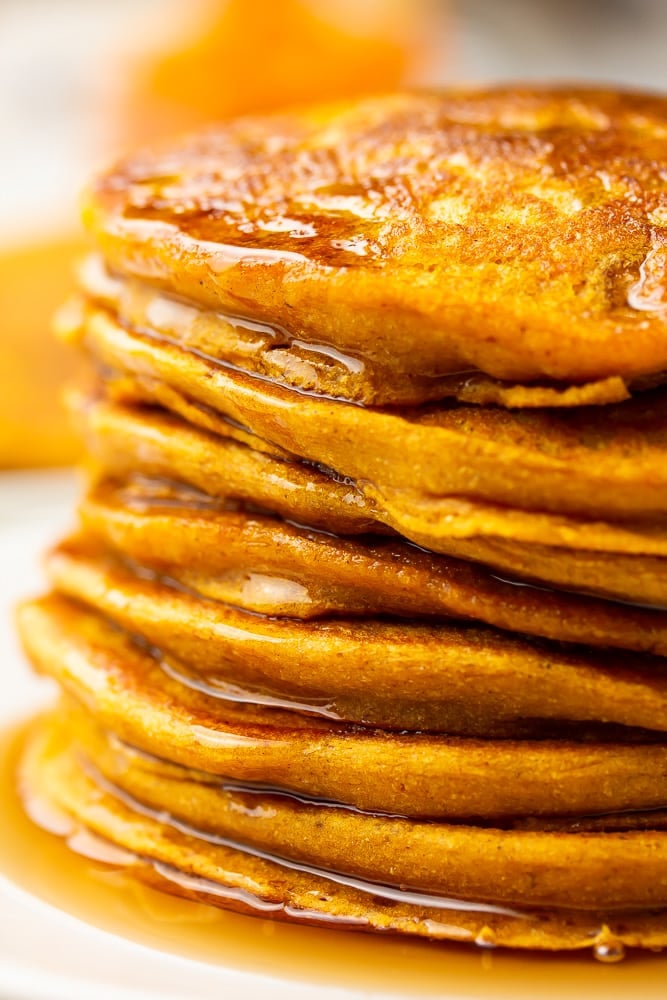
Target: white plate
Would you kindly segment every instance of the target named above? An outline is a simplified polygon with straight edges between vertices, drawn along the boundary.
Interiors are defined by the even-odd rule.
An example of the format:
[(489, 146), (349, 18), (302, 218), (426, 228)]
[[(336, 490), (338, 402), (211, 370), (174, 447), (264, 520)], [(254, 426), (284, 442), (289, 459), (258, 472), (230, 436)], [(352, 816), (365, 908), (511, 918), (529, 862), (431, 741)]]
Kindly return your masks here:
[[(396, 939), (362, 940), (361, 936), (299, 931), (304, 942), (327, 939), (326, 954), (321, 966), (311, 960), (301, 975), (273, 960), (260, 934), (254, 956), (232, 954), (223, 967), (157, 951), (80, 922), (60, 909), (31, 896), (0, 874), (0, 1000), (165, 1000), (218, 1000), (222, 997), (255, 1000), (350, 1000), (437, 996), (442, 1000), (575, 1000), (624, 1000), (641, 996), (643, 1000), (664, 998), (667, 959), (659, 956), (605, 967), (584, 956), (577, 959), (529, 958), (457, 948), (407, 948)], [(7, 726), (52, 696), (50, 686), (31, 677), (18, 649), (8, 612), (17, 599), (40, 590), (39, 554), (71, 520), (76, 488), (74, 477), (67, 473), (24, 473), (0, 476), (0, 605), (0, 660), (2, 667), (0, 725)], [(356, 985), (348, 970), (352, 967), (363, 971)]]

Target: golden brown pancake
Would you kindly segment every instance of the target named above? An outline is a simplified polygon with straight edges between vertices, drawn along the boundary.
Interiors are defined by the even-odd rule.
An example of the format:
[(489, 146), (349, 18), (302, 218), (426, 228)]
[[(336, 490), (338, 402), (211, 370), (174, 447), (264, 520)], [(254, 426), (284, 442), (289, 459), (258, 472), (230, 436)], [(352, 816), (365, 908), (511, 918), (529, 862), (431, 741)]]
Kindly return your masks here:
[(259, 614), (306, 619), (330, 616), (358, 616), (397, 615), (414, 619), (453, 618), (481, 621), (510, 631), (588, 645), (667, 653), (667, 613), (507, 582), (470, 562), (434, 555), (402, 542), (369, 536), (361, 539), (346, 539), (292, 525), (261, 513), (198, 503), (197, 495), (170, 485), (146, 481), (133, 484), (99, 484), (81, 505), (81, 516), (88, 538), (68, 542), (57, 551), (66, 558), (105, 556), (97, 540), (136, 567), (181, 585), (197, 594)]
[(532, 510), (614, 520), (648, 519), (667, 515), (667, 392), (655, 390), (614, 406), (554, 410), (511, 411), (493, 407), (436, 404), (397, 411), (366, 408), (296, 392), (228, 368), (148, 334), (125, 329), (110, 313), (98, 309), (88, 316), (84, 343), (101, 365), (163, 381), (183, 395), (218, 412), (264, 440), (303, 459), (336, 470), (337, 474), (370, 483), (381, 490), (411, 490), (428, 498), (462, 496)]
[[(569, 651), (558, 644), (534, 643), (504, 632), (448, 622), (436, 625), (368, 619), (281, 620), (245, 612), (194, 592), (184, 592), (173, 582), (127, 566), (86, 538), (67, 541), (49, 555), (46, 570), (55, 589), (92, 608), (175, 661), (221, 683), (266, 691), (302, 702), (332, 706), (367, 702), (369, 707), (351, 720), (387, 725), (389, 719), (373, 717), (372, 702), (397, 702), (393, 725), (399, 728), (447, 728), (447, 714), (437, 723), (443, 700), (459, 706), (471, 717), (479, 715), (502, 720), (536, 717), (623, 723), (648, 728), (667, 729), (667, 700), (662, 711), (667, 681), (667, 660), (617, 652)], [(530, 694), (522, 691), (522, 684), (534, 689)]]
[[(110, 368), (104, 368), (104, 397), (125, 405), (155, 405), (177, 414), (194, 425), (224, 436), (232, 436), (258, 450), (287, 459), (295, 458), (291, 452), (263, 439), (242, 425), (229, 419), (209, 406), (202, 404), (180, 392), (172, 386), (144, 374), (114, 371)], [(491, 381), (485, 376), (468, 375), (452, 378), (451, 385), (458, 385), (457, 393), (468, 402), (498, 402), (494, 399), (486, 399), (488, 393), (493, 393)], [(517, 398), (535, 390), (516, 386)], [(509, 405), (509, 390), (503, 390), (504, 405)]]
[[(172, 817), (199, 830), (251, 844), (257, 836), (272, 837), (275, 831), (280, 837), (305, 834), (308, 838), (321, 827), (322, 815), (347, 815), (391, 820), (396, 827), (425, 826), (425, 821), (383, 815), (296, 795), (288, 791), (240, 783), (166, 761), (121, 741), (111, 732), (102, 729), (85, 708), (64, 696), (53, 724), (67, 734), (86, 770), (100, 784), (110, 783), (121, 796), (129, 796), (150, 810)], [(493, 827), (498, 830), (525, 830), (578, 833), (618, 833), (633, 830), (659, 831), (667, 829), (667, 810), (652, 810), (573, 816), (495, 817)], [(293, 849), (264, 841), (255, 845), (285, 856), (293, 856)], [(441, 824), (429, 819), (428, 824), (436, 830)], [(436, 857), (434, 866), (441, 864)]]
[[(342, 535), (387, 532), (391, 527), (426, 549), (487, 564), (512, 577), (554, 584), (568, 590), (587, 591), (639, 603), (667, 606), (667, 576), (664, 565), (667, 554), (667, 528), (663, 523), (617, 524), (522, 511), (463, 499), (430, 500), (405, 490), (388, 496), (367, 484), (360, 485), (301, 463), (287, 462), (215, 434), (205, 433), (160, 411), (115, 405), (77, 398), (73, 402), (91, 456), (106, 473), (116, 477), (140, 475), (189, 485), (201, 493), (188, 501), (198, 507), (211, 507), (211, 498), (240, 500), (276, 513), (289, 520)], [(127, 502), (141, 506), (141, 497), (133, 496)], [(243, 432), (230, 428), (235, 437)]]
[[(661, 831), (647, 833), (642, 846), (640, 833), (627, 841), (615, 834), (581, 835), (579, 853), (576, 838), (546, 831), (539, 846), (539, 831), (519, 832), (381, 816), (298, 800), (280, 794), (243, 792), (172, 765), (140, 758), (109, 740), (85, 717), (68, 713), (60, 725), (68, 728), (75, 746), (83, 751), (84, 767), (159, 816), (167, 816), (206, 835), (234, 841), (279, 857), (388, 884), (392, 882), (419, 890), (503, 903), (547, 905), (628, 907), (660, 902), (667, 887), (667, 834)], [(502, 889), (497, 884), (457, 885), (457, 878), (470, 879), (470, 874), (459, 875), (458, 868), (477, 868), (478, 854), (493, 859), (504, 854), (501, 863), (507, 866)], [(552, 895), (540, 897), (541, 888), (530, 884), (535, 855), (561, 853), (561, 870), (545, 880)], [(603, 855), (613, 877), (602, 879), (595, 869), (596, 855)], [(582, 898), (580, 893), (583, 867), (595, 888)], [(524, 881), (527, 887), (538, 889), (531, 898), (520, 898), (521, 889), (512, 883)], [(469, 850), (475, 858), (462, 857)]]
[[(123, 850), (116, 863), (125, 863), (127, 874), (171, 892), (250, 914), (315, 923), (323, 921), (338, 928), (413, 934), (439, 940), (476, 941), (480, 944), (550, 949), (594, 947), (602, 957), (623, 945), (661, 948), (667, 941), (666, 919), (661, 905), (664, 892), (664, 833), (595, 836), (483, 830), (467, 827), (436, 827), (449, 850), (439, 852), (441, 863), (447, 866), (448, 896), (416, 892), (408, 886), (389, 885), (345, 873), (350, 861), (345, 857), (343, 874), (280, 858), (181, 824), (174, 816), (160, 815), (87, 773), (62, 726), (47, 719), (28, 745), (21, 767), (21, 784), (33, 801), (40, 800), (71, 819), (63, 832), (75, 846), (77, 836), (88, 831)], [(565, 909), (508, 906), (497, 899), (521, 894), (527, 888), (541, 898), (569, 897), (575, 905)], [(599, 899), (614, 900), (651, 896), (651, 910), (613, 906), (605, 912), (587, 905), (599, 888)], [(567, 884), (590, 887), (584, 896), (567, 897)], [(468, 901), (452, 898), (451, 890), (458, 886), (477, 897)], [(627, 863), (636, 858), (641, 877), (633, 879)], [(207, 799), (206, 789), (194, 788), (199, 801)], [(384, 852), (392, 844), (383, 829)], [(363, 847), (357, 842), (356, 852), (363, 864)], [(616, 853), (622, 857), (618, 866), (609, 863)], [(481, 889), (491, 894), (492, 902), (484, 902)], [(365, 823), (365, 817), (356, 817), (353, 823)]]
[(99, 257), (88, 258), (81, 272), (81, 286), (87, 300), (109, 308), (125, 326), (140, 330), (150, 329), (153, 335), (205, 356), (215, 362), (232, 366), (299, 390), (333, 398), (342, 398), (365, 404), (414, 404), (437, 399), (454, 398), (467, 403), (524, 408), (552, 406), (567, 407), (613, 403), (629, 398), (629, 387), (620, 376), (611, 376), (579, 385), (519, 385), (500, 381), (482, 372), (471, 370), (439, 377), (408, 377), (390, 364), (367, 364), (330, 346), (309, 344), (292, 336), (284, 328), (221, 313), (169, 295), (142, 281), (110, 274)]
[(135, 747), (183, 766), (242, 781), (271, 786), (376, 812), (408, 816), (488, 818), (509, 816), (576, 815), (664, 808), (667, 795), (667, 746), (630, 729), (603, 743), (598, 732), (592, 739), (482, 740), (371, 730), (250, 703), (236, 704), (186, 686), (163, 671), (158, 659), (100, 616), (56, 594), (24, 606), (19, 617), (24, 646), (37, 669), (55, 678), (63, 689), (87, 707), (99, 724)]
[(89, 195), (86, 219), (110, 268), (217, 311), (280, 326), (305, 344), (330, 346), (370, 365), (390, 366), (405, 377), (431, 378), (472, 368), (501, 379), (530, 382), (544, 379), (578, 383), (614, 376), (629, 379), (667, 369), (665, 274), (665, 191), (662, 170), (667, 139), (667, 102), (664, 98), (583, 88), (532, 87), (396, 95), (233, 121), (161, 149), (135, 153), (98, 178)]

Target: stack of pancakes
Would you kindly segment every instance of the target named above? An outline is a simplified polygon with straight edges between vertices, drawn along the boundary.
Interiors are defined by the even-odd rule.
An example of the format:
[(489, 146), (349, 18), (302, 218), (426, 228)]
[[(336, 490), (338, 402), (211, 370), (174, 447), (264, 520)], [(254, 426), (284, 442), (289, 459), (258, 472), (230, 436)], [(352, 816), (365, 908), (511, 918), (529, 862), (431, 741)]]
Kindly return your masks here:
[(501, 89), (390, 97), (232, 122), (175, 145), (130, 157), (96, 181), (85, 212), (100, 253), (81, 269), (82, 294), (64, 324), (95, 364), (95, 384), (70, 395), (90, 456), (90, 486), (80, 508), (80, 529), (47, 558), (52, 594), (22, 607), (20, 628), (31, 660), (60, 683), (65, 699), (26, 749), (21, 779), (84, 828), (127, 851), (129, 870), (166, 890), (246, 912), (349, 928), (543, 949), (593, 947), (600, 958), (619, 958), (625, 945), (662, 948), (667, 936), (667, 387), (667, 99), (589, 90)]

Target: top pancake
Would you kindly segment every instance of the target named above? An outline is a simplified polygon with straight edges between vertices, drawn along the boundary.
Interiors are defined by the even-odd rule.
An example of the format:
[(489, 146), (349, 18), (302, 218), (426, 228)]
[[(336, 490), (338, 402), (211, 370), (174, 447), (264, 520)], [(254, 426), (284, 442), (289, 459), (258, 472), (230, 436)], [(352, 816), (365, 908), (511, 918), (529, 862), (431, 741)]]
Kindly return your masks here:
[(633, 380), (667, 369), (667, 98), (587, 89), (502, 88), (489, 90), (397, 95), (230, 122), (164, 149), (134, 154), (97, 180), (89, 198), (87, 218), (111, 270), (138, 278), (211, 309), (274, 325), (294, 339), (342, 351), (353, 359), (391, 368), (409, 380), (474, 369), (505, 381), (579, 383), (612, 377)]

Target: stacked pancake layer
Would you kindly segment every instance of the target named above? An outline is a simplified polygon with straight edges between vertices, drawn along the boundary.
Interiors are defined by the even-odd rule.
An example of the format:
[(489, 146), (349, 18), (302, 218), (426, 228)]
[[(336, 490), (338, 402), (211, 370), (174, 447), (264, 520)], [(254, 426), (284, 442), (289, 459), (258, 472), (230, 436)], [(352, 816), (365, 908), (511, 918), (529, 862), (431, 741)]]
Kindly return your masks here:
[(595, 948), (600, 957), (619, 957), (624, 944), (658, 949), (667, 944), (667, 394), (667, 318), (663, 282), (667, 237), (667, 104), (657, 99), (592, 92), (496, 92), (393, 98), (229, 125), (180, 147), (131, 159), (98, 181), (87, 212), (102, 252), (81, 271), (82, 295), (67, 330), (95, 363), (95, 385), (69, 397), (88, 446), (91, 476), (77, 531), (49, 554), (51, 594), (21, 609), (22, 638), (36, 667), (59, 681), (64, 699), (26, 751), (21, 778), (80, 825), (127, 851), (130, 872), (167, 890), (247, 912), (335, 926), (530, 948)]

